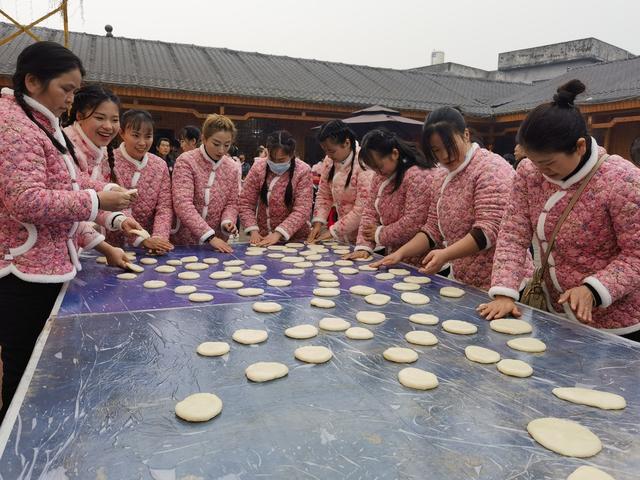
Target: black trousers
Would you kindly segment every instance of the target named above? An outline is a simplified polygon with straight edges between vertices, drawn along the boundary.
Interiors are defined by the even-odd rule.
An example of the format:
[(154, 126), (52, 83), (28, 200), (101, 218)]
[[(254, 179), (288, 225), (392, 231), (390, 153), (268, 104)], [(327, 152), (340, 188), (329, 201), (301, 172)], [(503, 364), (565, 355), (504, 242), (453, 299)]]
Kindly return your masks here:
[(640, 330), (625, 335), (621, 335), (622, 337), (638, 342), (640, 342)]
[(2, 407), (0, 411), (0, 422), (3, 420), (15, 392), (32, 353), (35, 343), (47, 320), (62, 286), (62, 283), (38, 283), (26, 282), (11, 274), (0, 279), (0, 337), (1, 357), (3, 366), (2, 389)]

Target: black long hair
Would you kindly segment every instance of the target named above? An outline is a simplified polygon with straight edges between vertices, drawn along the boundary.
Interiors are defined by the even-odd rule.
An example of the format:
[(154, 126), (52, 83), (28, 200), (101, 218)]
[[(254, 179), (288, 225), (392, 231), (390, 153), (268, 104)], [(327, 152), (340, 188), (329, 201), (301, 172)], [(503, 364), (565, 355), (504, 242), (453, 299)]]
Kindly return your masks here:
[[(287, 155), (291, 157), (290, 167), (288, 171), (289, 177), (285, 193), (285, 205), (290, 209), (292, 208), (294, 199), (292, 181), (295, 170), (295, 155), (296, 141), (292, 134), (285, 130), (278, 130), (269, 135), (267, 139), (266, 146), (270, 155), (280, 149)], [(260, 193), (260, 199), (266, 206), (268, 203), (267, 195), (268, 193), (268, 184), (267, 179), (269, 170), (268, 166), (265, 171), (265, 176)]]
[(401, 186), (405, 172), (411, 167), (415, 165), (423, 169), (427, 169), (436, 167), (437, 163), (425, 157), (414, 144), (406, 141), (398, 137), (398, 135), (385, 129), (375, 129), (367, 133), (363, 138), (360, 150), (359, 160), (369, 167), (373, 165), (374, 160), (372, 152), (376, 152), (380, 155), (385, 156), (391, 154), (394, 149), (398, 150), (399, 155), (393, 191), (395, 191)]
[(432, 111), (426, 118), (423, 126), (421, 146), (426, 157), (432, 161), (437, 163), (437, 159), (430, 146), (430, 139), (433, 134), (438, 134), (441, 139), (447, 153), (449, 159), (458, 158), (461, 154), (458, 149), (455, 139), (456, 135), (462, 136), (467, 128), (465, 120), (462, 114), (458, 109), (448, 106), (444, 106)]
[(23, 50), (17, 58), (16, 69), (12, 79), (15, 100), (30, 120), (36, 124), (46, 135), (58, 151), (62, 154), (69, 153), (77, 165), (78, 163), (73, 145), (64, 132), (62, 132), (66, 145), (62, 145), (34, 116), (31, 108), (24, 98), (28, 93), (25, 82), (27, 74), (31, 74), (39, 80), (46, 89), (49, 82), (65, 73), (78, 69), (83, 77), (86, 73), (80, 59), (72, 52), (58, 43), (47, 41), (42, 41), (30, 45)]
[[(349, 186), (353, 171), (354, 162), (356, 161), (356, 135), (343, 121), (338, 119), (339, 120), (332, 120), (324, 124), (320, 129), (317, 136), (317, 140), (321, 143), (328, 140), (336, 144), (344, 144), (348, 138), (351, 144), (351, 148), (352, 158), (350, 167), (345, 184), (344, 189), (346, 190)], [(335, 173), (335, 162), (334, 161), (327, 177), (330, 183), (332, 181)]]
[[(81, 88), (74, 94), (74, 101), (71, 109), (66, 117), (64, 124), (69, 125), (73, 124), (78, 118), (78, 114), (82, 114), (86, 118), (91, 116), (100, 105), (104, 102), (110, 101), (117, 105), (119, 111), (121, 104), (119, 97), (110, 90), (100, 85), (94, 85), (88, 85)], [(114, 167), (114, 146), (112, 141), (107, 146), (108, 162), (110, 169), (110, 181), (117, 184), (117, 180)]]
[(577, 142), (581, 137), (586, 140), (586, 152), (583, 158), (588, 158), (591, 154), (591, 142), (586, 123), (579, 109), (575, 105), (576, 96), (585, 91), (586, 87), (580, 80), (574, 79), (559, 87), (551, 102), (540, 105), (530, 112), (520, 126), (518, 134), (519, 141), (525, 149), (540, 152), (560, 152), (568, 154), (576, 152)]

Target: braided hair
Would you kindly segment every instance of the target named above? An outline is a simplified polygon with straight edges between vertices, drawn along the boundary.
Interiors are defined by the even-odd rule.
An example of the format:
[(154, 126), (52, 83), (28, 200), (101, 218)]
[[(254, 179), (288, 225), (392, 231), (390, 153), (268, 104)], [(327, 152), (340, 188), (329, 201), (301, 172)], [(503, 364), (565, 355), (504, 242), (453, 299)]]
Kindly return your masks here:
[(27, 74), (31, 74), (40, 81), (45, 89), (49, 82), (65, 73), (78, 69), (83, 77), (86, 73), (80, 59), (68, 49), (57, 43), (48, 41), (32, 43), (19, 54), (12, 80), (15, 100), (29, 119), (39, 127), (61, 154), (69, 153), (77, 166), (78, 163), (73, 145), (63, 130), (62, 135), (66, 145), (64, 145), (55, 138), (53, 134), (36, 119), (31, 108), (24, 97), (28, 94), (25, 81)]
[[(350, 141), (352, 158), (344, 189), (346, 190), (349, 186), (353, 172), (353, 168), (356, 157), (356, 134), (341, 120), (332, 120), (322, 125), (316, 139), (321, 143), (327, 141), (337, 144), (344, 144), (348, 138)], [(332, 182), (335, 172), (335, 163), (334, 161), (329, 172), (328, 177), (329, 182)]]
[[(285, 193), (285, 204), (290, 211), (293, 206), (294, 199), (292, 181), (295, 170), (295, 155), (296, 141), (292, 134), (285, 130), (278, 130), (269, 135), (267, 139), (266, 146), (269, 152), (269, 155), (273, 155), (276, 151), (280, 150), (291, 158), (290, 166), (288, 171), (289, 177)], [(266, 206), (268, 203), (268, 183), (267, 179), (269, 171), (268, 166), (265, 171), (265, 176), (260, 193), (260, 199)]]
[[(90, 117), (101, 104), (105, 102), (113, 102), (120, 110), (121, 104), (119, 97), (110, 90), (100, 85), (88, 85), (79, 89), (74, 96), (74, 101), (71, 109), (66, 117), (64, 124), (66, 126), (73, 124), (78, 118), (80, 113), (85, 118)], [(113, 141), (107, 145), (107, 155), (110, 172), (110, 181), (117, 184), (117, 179), (114, 164), (115, 162)]]

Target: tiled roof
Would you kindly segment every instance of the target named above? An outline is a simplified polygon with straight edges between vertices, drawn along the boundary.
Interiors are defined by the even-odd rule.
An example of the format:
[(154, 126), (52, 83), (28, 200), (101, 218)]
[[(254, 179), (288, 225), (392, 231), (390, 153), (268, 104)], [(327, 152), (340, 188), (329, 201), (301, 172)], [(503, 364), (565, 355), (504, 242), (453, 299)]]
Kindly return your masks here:
[[(556, 79), (535, 85), (433, 74), (416, 71), (388, 69), (238, 51), (220, 48), (103, 36), (71, 32), (70, 48), (80, 56), (87, 71), (87, 80), (101, 83), (144, 87), (174, 91), (278, 99), (351, 106), (355, 109), (373, 105), (382, 105), (396, 109), (430, 111), (442, 105), (458, 106), (468, 115), (485, 116), (527, 109), (549, 99), (560, 80)], [(623, 88), (629, 96), (640, 96), (640, 84), (633, 88), (640, 76), (640, 59), (612, 63), (619, 64), (614, 68), (602, 64), (570, 72), (561, 78), (582, 74), (594, 98), (592, 102), (606, 101), (621, 94), (617, 89)], [(0, 48), (0, 75), (12, 75), (19, 52), (33, 40), (29, 36), (22, 35)], [(34, 31), (42, 38), (63, 43), (62, 31), (36, 27)], [(12, 25), (0, 22), (0, 37), (16, 31)]]

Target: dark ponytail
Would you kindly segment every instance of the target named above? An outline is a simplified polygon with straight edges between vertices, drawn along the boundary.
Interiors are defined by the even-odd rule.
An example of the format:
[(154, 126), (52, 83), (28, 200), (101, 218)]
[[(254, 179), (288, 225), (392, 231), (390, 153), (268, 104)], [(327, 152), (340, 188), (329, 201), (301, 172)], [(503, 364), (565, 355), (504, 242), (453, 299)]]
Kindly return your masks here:
[(110, 171), (110, 179), (111, 183), (117, 183), (117, 176), (115, 170), (115, 165), (114, 148), (113, 141), (107, 145), (107, 158)]
[(588, 158), (591, 154), (591, 142), (586, 123), (580, 111), (575, 105), (575, 100), (577, 96), (585, 91), (586, 87), (580, 80), (574, 79), (558, 88), (552, 102), (540, 105), (530, 112), (522, 123), (518, 133), (519, 142), (527, 150), (546, 153), (555, 152), (570, 154), (575, 152), (577, 148), (577, 141), (581, 138), (585, 138), (587, 150), (583, 158)]
[(13, 75), (12, 80), (15, 100), (30, 120), (38, 126), (46, 135), (58, 151), (62, 154), (69, 153), (77, 165), (78, 163), (73, 146), (66, 135), (62, 132), (66, 145), (62, 145), (34, 116), (31, 108), (24, 97), (28, 94), (25, 81), (27, 74), (35, 76), (42, 84), (46, 88), (51, 80), (75, 69), (79, 70), (83, 77), (85, 73), (81, 60), (69, 50), (58, 43), (47, 41), (42, 41), (28, 46), (18, 56), (15, 73)]
[[(348, 138), (351, 144), (352, 159), (347, 178), (344, 186), (345, 190), (348, 188), (352, 176), (354, 163), (356, 160), (356, 134), (341, 120), (333, 120), (323, 124), (317, 136), (318, 141), (321, 143), (328, 140), (336, 144), (344, 144)], [(335, 173), (335, 162), (334, 161), (327, 177), (330, 183), (332, 181)]]
[(394, 185), (394, 192), (398, 189), (402, 183), (405, 172), (412, 166), (417, 166), (423, 169), (428, 169), (436, 167), (437, 163), (432, 160), (425, 157), (414, 144), (403, 140), (394, 133), (384, 129), (375, 129), (367, 133), (364, 137), (362, 141), (359, 158), (370, 168), (374, 165), (373, 151), (382, 156), (390, 155), (394, 149), (398, 150), (399, 156)]
[[(289, 177), (285, 193), (285, 204), (289, 210), (292, 208), (294, 200), (293, 188), (292, 181), (295, 170), (295, 154), (296, 142), (294, 137), (287, 130), (281, 130), (273, 132), (267, 139), (266, 147), (269, 152), (269, 155), (273, 155), (277, 150), (282, 150), (284, 154), (288, 155), (291, 159), (291, 163), (288, 171)], [(268, 165), (265, 171), (265, 176), (260, 193), (260, 199), (266, 206), (268, 203), (268, 183), (267, 179), (269, 171)]]

